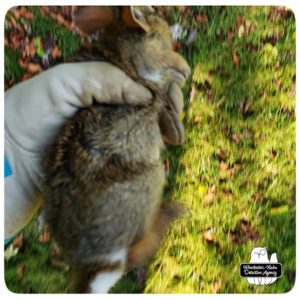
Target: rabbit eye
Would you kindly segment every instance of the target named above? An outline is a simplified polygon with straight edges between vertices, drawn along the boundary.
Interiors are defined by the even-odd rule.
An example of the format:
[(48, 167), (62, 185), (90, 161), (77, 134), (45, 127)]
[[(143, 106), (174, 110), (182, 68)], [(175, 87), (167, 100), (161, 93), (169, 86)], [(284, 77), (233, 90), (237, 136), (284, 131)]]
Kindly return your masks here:
[(143, 16), (141, 12), (142, 11), (137, 10), (134, 10), (133, 14), (134, 12), (134, 17), (139, 20), (143, 18)]

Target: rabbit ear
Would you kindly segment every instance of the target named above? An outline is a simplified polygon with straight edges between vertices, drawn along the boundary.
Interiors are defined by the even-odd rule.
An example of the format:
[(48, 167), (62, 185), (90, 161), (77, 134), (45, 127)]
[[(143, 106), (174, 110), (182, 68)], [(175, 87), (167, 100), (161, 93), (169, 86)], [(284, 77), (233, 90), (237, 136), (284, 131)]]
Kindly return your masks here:
[(143, 14), (143, 10), (144, 12), (146, 8), (150, 10), (150, 8), (144, 7), (142, 9), (138, 7), (130, 6), (124, 6), (122, 9), (122, 20), (123, 22), (127, 27), (140, 28), (147, 32), (150, 30), (150, 26), (147, 23)]
[(84, 33), (89, 34), (95, 33), (97, 30), (105, 28), (109, 25), (111, 24), (114, 19), (114, 16), (112, 11), (110, 7), (104, 6), (87, 6), (79, 9), (77, 13), (75, 14), (74, 18), (75, 26)]

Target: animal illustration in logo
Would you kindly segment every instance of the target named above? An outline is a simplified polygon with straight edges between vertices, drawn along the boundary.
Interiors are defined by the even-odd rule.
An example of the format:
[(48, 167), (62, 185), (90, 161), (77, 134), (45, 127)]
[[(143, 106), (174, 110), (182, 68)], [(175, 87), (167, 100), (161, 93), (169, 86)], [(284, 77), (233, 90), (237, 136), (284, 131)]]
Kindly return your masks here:
[[(250, 264), (253, 263), (253, 264), (258, 263), (256, 264), (265, 263), (278, 263), (277, 257), (277, 253), (273, 253), (270, 258), (270, 261), (268, 258), (267, 248), (265, 247), (257, 247), (252, 250), (251, 255)], [(267, 278), (261, 277), (248, 277), (247, 279), (248, 283), (258, 285), (267, 285), (272, 283), (276, 281), (278, 279), (275, 277), (265, 277)]]

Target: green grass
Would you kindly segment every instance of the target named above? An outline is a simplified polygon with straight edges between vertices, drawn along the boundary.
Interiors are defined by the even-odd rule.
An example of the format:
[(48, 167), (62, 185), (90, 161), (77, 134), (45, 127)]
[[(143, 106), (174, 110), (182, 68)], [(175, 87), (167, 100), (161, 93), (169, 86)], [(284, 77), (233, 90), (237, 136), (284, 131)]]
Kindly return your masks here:
[[(208, 15), (208, 22), (200, 24), (177, 12), (173, 13), (173, 20), (181, 21), (186, 29), (197, 28), (197, 37), (190, 45), (181, 47), (181, 51), (192, 67), (192, 78), (185, 89), (186, 101), (185, 112), (186, 143), (179, 147), (169, 147), (164, 155), (170, 160), (170, 169), (165, 192), (165, 200), (183, 203), (187, 208), (187, 214), (175, 222), (156, 255), (147, 266), (146, 285), (144, 289), (137, 285), (133, 276), (129, 274), (118, 283), (112, 292), (181, 293), (278, 293), (288, 292), (293, 287), (295, 279), (295, 226), (296, 222), (295, 207), (295, 148), (295, 19), (291, 12), (285, 13), (272, 7), (192, 7), (193, 13)], [(11, 259), (5, 265), (6, 285), (14, 292), (64, 292), (67, 272), (51, 267), (50, 245), (43, 245), (37, 242), (37, 233), (33, 222), (25, 231), (25, 239), (29, 244), (24, 251)], [(283, 276), (270, 286), (251, 286), (239, 274), (239, 264), (249, 261), (251, 250), (258, 246), (267, 246), (269, 256), (275, 251), (283, 267)], [(244, 16), (245, 33), (239, 36), (236, 32), (236, 21), (238, 16)], [(25, 264), (25, 274), (22, 280), (16, 277), (16, 266)], [(209, 242), (203, 237), (207, 228), (213, 228), (213, 241)], [(66, 32), (60, 37), (63, 50), (71, 36)], [(220, 170), (221, 159), (230, 169), (235, 168), (235, 172), (230, 174), (225, 170)], [(215, 186), (215, 192), (210, 202), (205, 200), (211, 186)], [(188, 101), (191, 86), (197, 89), (192, 101)], [(5, 58), (6, 68), (10, 68), (14, 55)], [(233, 61), (232, 52), (237, 54), (239, 61), (238, 67)], [(229, 31), (235, 33), (231, 39), (226, 38)], [(250, 33), (245, 31), (250, 23), (253, 29)], [(237, 237), (242, 243), (233, 242), (232, 237)], [(52, 25), (43, 30), (52, 32)], [(224, 156), (217, 154), (222, 149)]]

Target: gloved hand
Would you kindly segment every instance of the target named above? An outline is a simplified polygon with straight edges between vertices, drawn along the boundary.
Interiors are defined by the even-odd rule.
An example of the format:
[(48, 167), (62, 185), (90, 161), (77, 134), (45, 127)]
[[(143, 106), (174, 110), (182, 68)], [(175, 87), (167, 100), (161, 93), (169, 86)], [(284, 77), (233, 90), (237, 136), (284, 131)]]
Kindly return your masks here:
[(44, 152), (51, 144), (60, 127), (64, 124), (66, 120), (74, 115), (78, 108), (91, 105), (94, 99), (100, 103), (127, 103), (131, 105), (149, 103), (152, 98), (150, 91), (135, 82), (122, 71), (107, 62), (85, 62), (58, 65), (24, 82), (17, 84), (5, 93), (5, 154), (13, 173), (5, 179), (5, 238), (11, 237), (27, 224), (38, 208), (41, 202), (41, 174), (40, 169), (41, 159)]
[[(60, 127), (64, 124), (66, 120), (74, 115), (78, 108), (85, 107), (91, 105), (94, 99), (100, 103), (120, 104), (125, 103), (132, 105), (149, 103), (152, 98), (150, 91), (133, 81), (121, 70), (106, 62), (83, 62), (58, 65), (26, 81), (16, 85), (5, 93), (5, 154), (12, 170), (13, 174), (5, 178), (5, 238), (10, 238), (27, 224), (40, 206), (42, 200), (41, 193), (41, 185), (42, 175), (40, 171), (42, 155), (51, 144)], [(183, 98), (181, 90), (177, 84), (170, 84), (169, 93), (170, 103), (178, 115), (182, 112), (183, 104)], [(168, 128), (168, 120), (166, 115), (165, 127)]]

